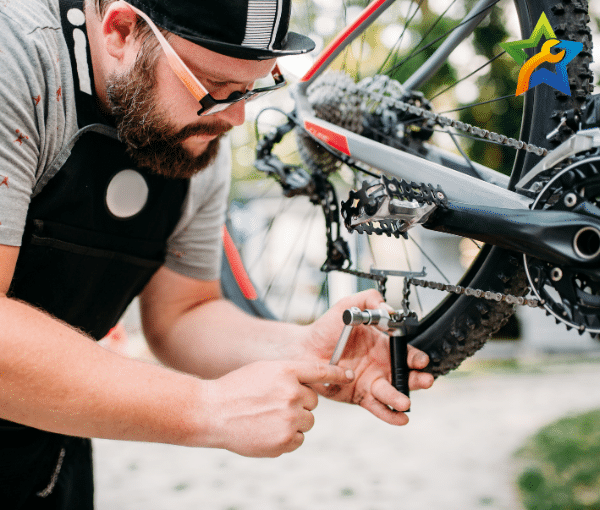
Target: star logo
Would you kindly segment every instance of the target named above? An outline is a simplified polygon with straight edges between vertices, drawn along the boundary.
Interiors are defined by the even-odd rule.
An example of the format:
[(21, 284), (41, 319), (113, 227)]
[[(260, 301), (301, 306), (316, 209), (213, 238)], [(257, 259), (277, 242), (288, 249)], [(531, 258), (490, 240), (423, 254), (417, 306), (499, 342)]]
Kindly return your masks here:
[[(571, 95), (566, 67), (577, 55), (583, 48), (583, 43), (557, 39), (545, 13), (542, 13), (529, 39), (499, 44), (521, 67), (519, 74), (516, 96), (521, 94), (541, 83), (545, 83), (567, 95)], [(530, 58), (524, 50), (528, 48), (536, 48), (543, 36), (546, 40), (542, 46), (541, 50)], [(555, 64), (555, 73), (545, 68), (534, 70), (543, 63)], [(557, 53), (551, 53), (552, 48)]]

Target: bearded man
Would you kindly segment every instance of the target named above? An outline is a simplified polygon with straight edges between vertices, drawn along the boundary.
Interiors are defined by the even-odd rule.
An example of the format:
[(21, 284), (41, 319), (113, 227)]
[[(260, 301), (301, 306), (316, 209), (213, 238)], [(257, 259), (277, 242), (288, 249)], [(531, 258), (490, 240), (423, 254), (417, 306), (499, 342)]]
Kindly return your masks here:
[[(358, 403), (387, 423), (405, 425), (409, 400), (390, 385), (388, 344), (384, 335), (369, 328), (356, 328), (341, 367), (327, 365), (342, 327), (340, 311), (351, 306), (375, 308), (383, 301), (376, 291), (350, 296), (309, 327), (249, 318), (220, 295), (221, 236), (230, 176), (230, 153), (225, 132), (244, 122), (244, 103), (284, 84), (275, 59), (312, 50), (314, 43), (304, 36), (289, 32), (290, 0), (95, 0), (3, 0), (0, 4), (0, 110), (0, 376), (0, 501), (3, 509), (93, 509), (93, 490), (90, 437), (159, 442), (190, 446), (224, 448), (246, 456), (275, 456), (297, 449), (313, 425), (318, 393), (343, 401)], [(163, 366), (145, 363), (114, 354), (93, 342), (107, 335), (135, 296), (139, 295), (146, 339)], [(410, 349), (409, 367), (422, 370), (428, 363), (426, 354)], [(411, 372), (412, 389), (429, 387), (433, 381), (429, 374)], [(255, 80), (271, 76), (272, 84), (264, 90), (252, 89)]]

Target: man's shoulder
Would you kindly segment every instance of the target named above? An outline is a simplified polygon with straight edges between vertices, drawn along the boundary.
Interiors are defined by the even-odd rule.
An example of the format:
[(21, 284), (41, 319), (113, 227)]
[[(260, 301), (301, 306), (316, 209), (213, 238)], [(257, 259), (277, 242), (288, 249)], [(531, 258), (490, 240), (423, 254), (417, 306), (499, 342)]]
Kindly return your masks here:
[(59, 0), (0, 0), (0, 23), (5, 24), (10, 24), (13, 30), (19, 29), (27, 34), (31, 34), (38, 29), (44, 28), (53, 29), (59, 29), (61, 26), (60, 17)]
[(5, 74), (0, 80), (0, 86), (5, 93), (14, 95), (17, 101), (31, 93), (35, 97), (46, 98), (45, 87), (50, 87), (54, 90), (62, 89), (61, 97), (66, 94), (64, 79), (70, 66), (68, 52), (62, 30), (58, 0), (0, 0), (0, 60), (0, 64)]
[(19, 66), (35, 67), (42, 61), (56, 60), (61, 52), (60, 47), (62, 36), (60, 12), (58, 0), (0, 0), (0, 48), (9, 50), (0, 55), (6, 67), (12, 61), (17, 62)]
[(77, 128), (71, 61), (62, 29), (58, 0), (0, 0), (0, 88), (3, 98), (0, 104), (0, 138), (12, 137), (17, 127), (22, 135), (18, 142), (4, 147), (6, 153), (10, 147), (12, 156), (0, 164), (0, 174), (5, 175), (14, 170), (9, 162), (13, 160), (22, 162), (23, 174), (30, 180), (34, 176), (34, 183), (54, 163), (57, 156), (71, 139)]

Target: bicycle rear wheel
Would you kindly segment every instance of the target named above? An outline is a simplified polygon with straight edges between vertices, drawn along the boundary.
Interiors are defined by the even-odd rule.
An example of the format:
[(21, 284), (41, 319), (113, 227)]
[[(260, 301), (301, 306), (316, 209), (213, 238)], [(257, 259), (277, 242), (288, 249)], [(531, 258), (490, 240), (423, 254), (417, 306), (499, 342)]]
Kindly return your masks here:
[[(434, 112), (459, 115), (462, 121), (549, 149), (572, 134), (565, 125), (548, 140), (547, 134), (554, 131), (565, 111), (581, 107), (591, 89), (591, 37), (587, 26), (586, 1), (515, 0), (512, 17), (517, 20), (521, 33), (494, 33), (510, 21), (509, 1), (495, 2), (482, 24), (448, 58), (448, 62), (420, 86), (424, 99), (416, 99)], [(324, 239), (325, 224), (307, 198), (284, 199), (281, 207), (267, 190), (263, 190), (262, 198), (240, 200), (247, 206), (241, 213), (232, 212), (233, 230), (242, 241), (242, 254), (258, 289), (258, 302), (273, 310), (276, 316), (307, 323), (326, 307), (327, 286), (348, 291), (361, 290), (362, 280), (354, 286), (342, 277), (342, 283), (322, 282), (314, 276), (325, 258)], [(451, 236), (419, 230), (411, 231), (409, 241), (352, 236), (355, 244), (355, 264), (365, 270), (372, 262), (390, 269), (419, 270), (424, 265), (428, 267), (427, 279), (516, 295), (527, 293), (526, 280), (518, 257), (505, 251)], [(443, 6), (422, 0), (397, 4), (382, 16), (382, 24), (373, 26), (374, 35), (367, 31), (331, 67), (341, 69), (355, 81), (375, 73), (385, 72), (404, 84), (460, 22), (474, 2), (447, 1)], [(483, 301), (473, 297), (440, 294), (435, 291), (418, 289), (414, 300), (420, 319), (419, 333), (413, 344), (428, 353), (431, 359), (429, 370), (435, 375), (445, 374), (481, 347), (489, 337), (503, 325), (514, 311), (512, 305)], [(465, 145), (444, 133), (426, 133), (421, 126), (384, 123), (381, 118), (356, 121), (355, 98), (328, 92), (324, 83), (312, 103), (325, 119), (353, 130), (365, 130), (382, 142), (432, 158), (437, 153), (428, 151), (428, 145), (452, 146), (459, 155), (454, 162), (466, 172), (478, 163), (510, 172), (509, 188), (540, 159), (534, 154), (482, 144), (467, 138)], [(515, 98), (515, 67), (508, 74), (501, 71), (502, 57), (495, 43), (528, 38), (544, 11), (558, 38), (584, 42), (584, 49), (569, 68), (571, 96), (557, 92), (545, 85), (530, 89), (523, 98)], [(305, 163), (314, 170), (326, 167), (339, 176), (332, 177), (341, 199), (347, 200), (347, 190), (358, 184), (353, 174), (318, 148), (312, 139), (300, 135), (301, 152)], [(394, 30), (400, 34), (383, 63), (373, 64), (381, 37), (388, 38)], [(253, 231), (258, 222), (248, 222), (250, 209), (265, 213), (262, 223), (267, 233), (254, 236)], [(401, 290), (392, 286), (389, 297), (392, 302), (399, 299)], [(232, 296), (236, 290), (231, 282), (224, 288), (226, 295)], [(460, 66), (469, 55), (473, 64), (469, 70)], [(279, 250), (270, 251), (266, 242), (272, 238)], [(282, 277), (272, 270), (281, 264)], [(305, 296), (317, 296), (311, 305)], [(296, 290), (296, 283), (304, 286), (304, 292)], [(468, 83), (476, 78), (475, 88)], [(283, 242), (290, 245), (282, 250)]]

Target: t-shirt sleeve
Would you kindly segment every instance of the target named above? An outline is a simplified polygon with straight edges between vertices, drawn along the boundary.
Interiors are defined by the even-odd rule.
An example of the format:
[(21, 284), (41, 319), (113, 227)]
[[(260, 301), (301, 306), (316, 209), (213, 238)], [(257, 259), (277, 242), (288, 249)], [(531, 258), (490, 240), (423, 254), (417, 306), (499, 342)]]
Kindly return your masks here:
[(31, 62), (35, 62), (35, 57), (32, 53), (31, 45), (19, 39), (14, 32), (13, 20), (7, 19), (0, 11), (0, 88), (2, 99), (0, 103), (0, 244), (15, 246), (20, 246), (27, 212), (39, 162), (40, 135), (38, 126), (36, 109), (45, 98), (45, 93), (36, 82), (36, 73), (31, 67)]
[(201, 280), (212, 281), (220, 278), (222, 253), (222, 230), (226, 217), (231, 175), (231, 149), (228, 137), (222, 140), (220, 150), (215, 162), (192, 179), (181, 220), (169, 240), (165, 265), (170, 269), (188, 277)]

